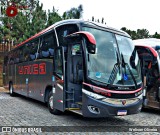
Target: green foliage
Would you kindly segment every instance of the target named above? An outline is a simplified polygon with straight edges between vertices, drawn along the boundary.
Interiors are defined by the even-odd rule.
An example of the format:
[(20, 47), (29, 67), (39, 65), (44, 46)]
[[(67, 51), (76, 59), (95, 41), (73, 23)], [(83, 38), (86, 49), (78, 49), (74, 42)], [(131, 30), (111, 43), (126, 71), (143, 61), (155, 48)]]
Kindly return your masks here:
[(146, 29), (137, 29), (136, 31), (125, 28), (127, 27), (122, 27), (121, 30), (125, 31), (127, 33), (131, 36), (132, 39), (138, 39), (151, 38), (159, 38), (160, 40), (160, 33), (159, 35), (156, 31), (154, 35), (150, 35), (148, 30)]
[(64, 14), (62, 16), (63, 19), (78, 19), (82, 17), (83, 10), (83, 6), (81, 5), (79, 5), (78, 8), (72, 8), (68, 11), (64, 12)]
[(137, 29), (137, 37), (138, 39), (143, 38), (141, 39), (148, 38), (150, 37), (149, 32), (147, 29)]
[[(18, 15), (15, 17), (8, 17), (0, 18), (0, 42), (4, 39), (12, 41), (17, 44), (25, 40), (30, 37), (39, 32), (45, 28), (61, 20), (70, 19), (78, 19), (82, 17), (83, 11), (83, 7), (84, 6), (80, 5), (76, 8), (74, 7), (67, 11), (63, 13), (62, 17), (58, 14), (58, 10), (55, 9), (53, 5), (53, 8), (51, 12), (49, 9), (47, 14), (46, 11), (43, 10), (43, 4), (40, 4), (38, 0), (20, 0), (22, 1), (20, 2), (24, 4), (22, 5), (26, 5), (27, 1), (28, 1), (32, 4), (28, 5), (30, 6), (30, 12), (28, 13), (24, 11), (26, 10), (19, 10)], [(154, 38), (160, 38), (160, 34), (156, 32), (152, 35), (150, 35), (148, 30), (146, 29), (142, 29), (132, 30), (128, 29), (125, 27), (124, 27), (120, 29), (128, 33), (132, 38), (132, 39), (136, 39), (149, 38), (149, 37)], [(3, 1), (1, 9), (2, 10), (2, 14), (6, 15), (6, 7), (8, 6), (2, 6), (7, 4), (7, 2), (10, 2), (14, 0), (8, 0), (7, 1)], [(96, 21), (103, 24), (106, 24), (106, 21), (105, 23), (104, 18), (100, 19), (95, 19), (93, 15), (92, 20), (92, 21)], [(15, 0), (13, 1), (15, 2), (18, 0)]]
[(51, 13), (49, 9), (48, 12), (48, 16), (47, 27), (50, 26), (55, 23), (62, 20), (62, 18), (58, 13), (57, 11), (54, 7), (54, 5)]
[(36, 4), (36, 7), (32, 14), (30, 16), (28, 22), (29, 25), (28, 26), (30, 29), (27, 30), (30, 31), (30, 35), (28, 36), (33, 36), (34, 34), (39, 32), (45, 28), (46, 27), (46, 23), (47, 17), (46, 12), (42, 10), (43, 6), (43, 4), (40, 5), (39, 2), (39, 0)]
[[(30, 36), (32, 35), (30, 33), (29, 35), (26, 31), (28, 31), (32, 30), (31, 26), (34, 26), (32, 25), (34, 24), (30, 25), (30, 16), (27, 16), (26, 12), (24, 11), (26, 10), (20, 10), (19, 8), (18, 13), (15, 17), (8, 17), (5, 15), (5, 17), (1, 18), (2, 24), (2, 34), (3, 32), (1, 39), (2, 41), (2, 39), (9, 40), (9, 41), (14, 40), (14, 42), (19, 43), (21, 42)], [(7, 6), (4, 6), (3, 9), (3, 14), (5, 14), (6, 9)], [(30, 9), (33, 6), (36, 1), (30, 0), (31, 1), (34, 3), (30, 5)], [(35, 9), (36, 11), (39, 7), (39, 6), (37, 3)], [(24, 5), (26, 1), (25, 0), (21, 0), (21, 2), (24, 2)], [(18, 3), (17, 6), (20, 6)], [(10, 1), (12, 0), (7, 0)], [(25, 34), (27, 33), (27, 35)]]
[[(61, 16), (59, 15), (57, 10), (56, 10), (53, 5), (53, 8), (51, 12), (49, 9), (48, 14), (43, 9), (43, 4), (40, 4), (38, 0), (20, 0), (22, 1), (20, 2), (24, 4), (22, 5), (26, 5), (27, 1), (28, 1), (32, 4), (28, 5), (30, 6), (29, 12), (28, 14), (27, 10), (18, 10), (18, 14), (14, 17), (8, 17), (5, 15), (7, 6), (3, 6), (7, 4), (7, 1), (4, 1), (2, 8), (2, 13), (7, 17), (0, 18), (0, 41), (1, 43), (3, 39), (4, 40), (14, 41), (15, 44), (17, 44), (23, 41), (39, 32), (49, 26), (61, 20), (71, 18), (75, 19), (79, 19), (82, 15), (83, 9), (81, 4), (78, 8), (72, 8), (68, 11), (64, 12), (63, 16)], [(13, 1), (13, 0), (8, 0), (8, 2), (9, 2)], [(16, 4), (19, 6), (22, 6), (17, 3)], [(15, 0), (14, 0), (14, 3), (17, 1)], [(1, 23), (2, 21), (2, 25)]]
[(159, 35), (156, 31), (155, 34), (150, 37), (155, 38), (156, 38), (160, 39), (160, 33)]
[(132, 39), (139, 39), (148, 38), (152, 36), (150, 35), (148, 30), (146, 29), (137, 29), (136, 31), (125, 28), (127, 27), (123, 27), (120, 29), (124, 31), (130, 35)]

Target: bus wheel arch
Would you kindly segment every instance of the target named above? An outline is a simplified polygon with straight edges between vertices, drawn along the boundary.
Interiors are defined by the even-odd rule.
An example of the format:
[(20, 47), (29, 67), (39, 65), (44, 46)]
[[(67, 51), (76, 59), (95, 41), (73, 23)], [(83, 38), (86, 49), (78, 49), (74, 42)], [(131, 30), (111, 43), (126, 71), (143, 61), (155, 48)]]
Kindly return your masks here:
[(62, 112), (54, 108), (53, 104), (53, 100), (54, 96), (53, 98), (52, 86), (48, 85), (45, 90), (45, 100), (44, 98), (45, 103), (47, 103), (48, 108), (51, 114), (58, 115), (62, 114)]
[(53, 86), (50, 85), (46, 86), (45, 90), (45, 94), (44, 101), (46, 104), (48, 101), (48, 97), (51, 90), (52, 92), (52, 87)]
[(53, 92), (51, 90), (48, 97), (48, 108), (51, 114), (58, 115), (62, 114), (62, 112), (54, 108), (53, 101), (54, 96), (53, 98)]

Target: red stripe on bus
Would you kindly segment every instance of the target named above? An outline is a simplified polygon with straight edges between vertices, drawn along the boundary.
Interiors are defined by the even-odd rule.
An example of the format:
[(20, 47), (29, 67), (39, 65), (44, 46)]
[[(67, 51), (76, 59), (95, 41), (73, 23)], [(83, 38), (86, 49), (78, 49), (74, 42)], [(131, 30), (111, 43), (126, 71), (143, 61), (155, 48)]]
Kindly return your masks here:
[(95, 88), (98, 90), (102, 90), (102, 91), (110, 93), (123, 94), (132, 94), (138, 92), (142, 90), (142, 87), (136, 90), (132, 91), (121, 91), (113, 90), (115, 91), (111, 90), (102, 88), (95, 86), (94, 86), (90, 84), (84, 83), (83, 81), (83, 84), (91, 87), (94, 89)]

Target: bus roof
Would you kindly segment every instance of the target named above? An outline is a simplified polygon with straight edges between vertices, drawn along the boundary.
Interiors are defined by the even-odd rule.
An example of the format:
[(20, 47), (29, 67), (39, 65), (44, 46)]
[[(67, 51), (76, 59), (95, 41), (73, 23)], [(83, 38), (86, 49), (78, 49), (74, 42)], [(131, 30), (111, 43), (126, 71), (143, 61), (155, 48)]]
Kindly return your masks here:
[(133, 39), (134, 45), (146, 46), (149, 46), (155, 48), (156, 46), (160, 46), (160, 39), (152, 38), (148, 38), (144, 39), (140, 39), (134, 40)]
[(42, 35), (43, 34), (44, 34), (56, 27), (61, 25), (68, 24), (82, 23), (95, 25), (95, 26), (108, 29), (109, 30), (114, 31), (114, 32), (125, 36), (130, 37), (127, 33), (121, 30), (116, 29), (111, 27), (109, 27), (106, 25), (101, 24), (99, 23), (87, 21), (85, 21), (81, 19), (67, 19), (69, 20), (65, 20), (57, 22), (54, 24), (43, 30), (31, 37), (21, 43), (16, 46), (16, 48), (28, 42), (28, 41), (32, 41), (31, 40), (36, 38)]
[(155, 47), (160, 45), (160, 39), (152, 38), (148, 38), (146, 39), (141, 39), (133, 40), (135, 46), (140, 47), (148, 48), (152, 53), (155, 57), (158, 57), (158, 55), (155, 49)]

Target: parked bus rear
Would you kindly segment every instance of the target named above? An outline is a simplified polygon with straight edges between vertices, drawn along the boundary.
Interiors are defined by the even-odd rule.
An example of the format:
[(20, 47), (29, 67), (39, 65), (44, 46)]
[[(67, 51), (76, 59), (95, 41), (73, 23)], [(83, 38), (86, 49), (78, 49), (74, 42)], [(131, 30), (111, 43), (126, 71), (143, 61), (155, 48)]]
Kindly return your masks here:
[(159, 59), (160, 53), (160, 39), (150, 38), (146, 39), (142, 39), (134, 40), (134, 43), (136, 46), (141, 63), (142, 76), (144, 85), (145, 86), (144, 95), (143, 99), (144, 97), (143, 107), (148, 108), (160, 109), (160, 57)]

